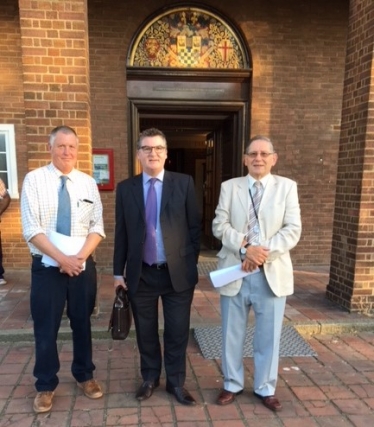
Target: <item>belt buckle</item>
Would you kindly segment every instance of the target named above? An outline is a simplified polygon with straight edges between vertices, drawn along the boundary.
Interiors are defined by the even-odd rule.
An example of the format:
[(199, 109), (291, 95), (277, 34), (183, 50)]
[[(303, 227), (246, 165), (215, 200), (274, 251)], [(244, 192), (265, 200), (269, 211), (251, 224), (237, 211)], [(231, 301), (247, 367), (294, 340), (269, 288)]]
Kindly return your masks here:
[(159, 270), (163, 270), (167, 268), (167, 263), (163, 262), (164, 263), (157, 263), (156, 265), (156, 269)]

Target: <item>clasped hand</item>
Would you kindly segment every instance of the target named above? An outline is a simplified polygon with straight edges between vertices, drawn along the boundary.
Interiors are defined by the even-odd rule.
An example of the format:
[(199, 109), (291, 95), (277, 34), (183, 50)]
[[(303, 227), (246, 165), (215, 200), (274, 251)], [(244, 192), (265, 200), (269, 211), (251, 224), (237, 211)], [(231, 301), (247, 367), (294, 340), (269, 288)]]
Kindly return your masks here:
[(246, 254), (244, 259), (242, 262), (242, 269), (247, 272), (251, 272), (253, 271), (266, 262), (269, 252), (268, 248), (261, 246), (257, 246), (251, 245), (246, 248)]
[(69, 275), (70, 277), (77, 276), (83, 271), (83, 265), (85, 261), (84, 259), (75, 255), (70, 255), (72, 256), (66, 256), (64, 260), (60, 265), (60, 273), (64, 273)]

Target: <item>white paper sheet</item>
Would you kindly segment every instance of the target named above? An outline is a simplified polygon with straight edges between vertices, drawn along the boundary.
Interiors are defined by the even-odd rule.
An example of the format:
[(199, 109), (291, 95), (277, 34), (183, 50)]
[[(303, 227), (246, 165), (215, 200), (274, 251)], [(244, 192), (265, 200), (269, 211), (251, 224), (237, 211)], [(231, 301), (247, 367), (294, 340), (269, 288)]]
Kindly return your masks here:
[[(86, 237), (77, 237), (67, 236), (54, 231), (51, 231), (48, 237), (50, 241), (62, 252), (66, 255), (76, 255), (84, 245)], [(44, 254), (42, 257), (42, 263), (46, 264), (51, 266), (58, 267), (59, 265), (54, 259)], [(85, 268), (85, 262), (83, 265), (83, 271)]]
[(248, 275), (248, 274), (252, 274), (258, 271), (260, 269), (257, 269), (251, 272), (247, 272), (241, 269), (242, 264), (238, 264), (233, 266), (213, 271), (209, 273), (210, 278), (212, 283), (214, 287), (221, 287), (226, 285), (234, 281), (242, 278)]

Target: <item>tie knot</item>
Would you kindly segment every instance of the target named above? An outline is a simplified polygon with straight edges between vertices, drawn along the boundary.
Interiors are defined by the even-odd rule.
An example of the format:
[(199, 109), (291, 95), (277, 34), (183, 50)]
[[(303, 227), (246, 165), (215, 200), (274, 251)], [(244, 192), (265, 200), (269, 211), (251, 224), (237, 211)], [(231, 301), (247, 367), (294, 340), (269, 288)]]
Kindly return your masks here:
[(61, 175), (61, 177), (60, 177), (62, 181), (63, 186), (66, 182), (68, 178), (69, 177), (65, 175)]
[(150, 182), (150, 186), (154, 186), (156, 181), (157, 181), (157, 178), (152, 178), (148, 181)]
[(260, 190), (262, 187), (262, 183), (259, 181), (255, 181), (255, 184), (254, 184), (257, 190)]

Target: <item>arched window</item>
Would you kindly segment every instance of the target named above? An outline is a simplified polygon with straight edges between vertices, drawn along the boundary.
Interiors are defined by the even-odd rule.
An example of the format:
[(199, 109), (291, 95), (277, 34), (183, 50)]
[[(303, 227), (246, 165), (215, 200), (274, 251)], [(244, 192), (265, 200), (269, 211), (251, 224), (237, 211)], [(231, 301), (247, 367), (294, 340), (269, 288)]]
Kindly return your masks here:
[(240, 36), (226, 20), (209, 11), (194, 7), (176, 7), (153, 17), (142, 29), (136, 37), (131, 47), (127, 65), (137, 67), (191, 68), (214, 69), (245, 69), (250, 67), (247, 51)]

